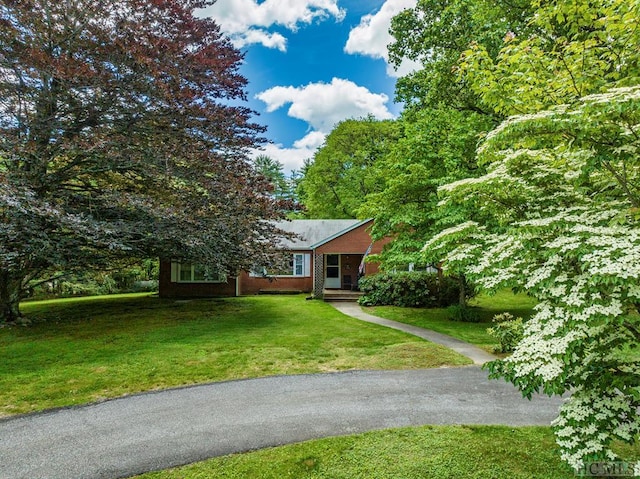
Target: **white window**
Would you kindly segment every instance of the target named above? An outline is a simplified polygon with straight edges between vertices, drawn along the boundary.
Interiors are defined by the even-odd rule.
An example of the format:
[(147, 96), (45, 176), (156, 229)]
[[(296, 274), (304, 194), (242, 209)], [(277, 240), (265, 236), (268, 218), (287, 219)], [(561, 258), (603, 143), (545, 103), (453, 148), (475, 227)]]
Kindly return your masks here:
[(304, 254), (294, 254), (293, 257), (293, 276), (304, 276)]
[(182, 283), (222, 283), (226, 282), (226, 275), (222, 274), (208, 266), (196, 263), (182, 263), (172, 262), (172, 281)]
[(408, 264), (408, 271), (412, 272), (413, 271), (424, 271), (428, 273), (436, 273), (438, 272), (438, 268), (430, 264), (431, 265), (423, 266), (417, 266), (413, 263)]
[(280, 270), (272, 271), (267, 271), (267, 269), (263, 267), (258, 267), (250, 272), (250, 276), (259, 277), (265, 276), (274, 277), (311, 277), (311, 269), (310, 265), (311, 259), (311, 254), (295, 253), (290, 256), (287, 267)]

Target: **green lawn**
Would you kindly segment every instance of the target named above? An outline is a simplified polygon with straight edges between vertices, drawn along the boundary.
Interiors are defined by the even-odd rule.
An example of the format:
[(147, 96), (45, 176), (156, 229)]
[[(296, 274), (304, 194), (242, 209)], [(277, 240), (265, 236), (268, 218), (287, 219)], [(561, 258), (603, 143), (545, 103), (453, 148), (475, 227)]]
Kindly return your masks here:
[(147, 295), (127, 295), (112, 297), (86, 298), (24, 303), (21, 308), (33, 323), (30, 327), (0, 328), (0, 416), (89, 402), (144, 391), (206, 382), (281, 374), (291, 374), (358, 369), (392, 369), (421, 368), (469, 364), (469, 360), (448, 349), (399, 332), (346, 317), (324, 302), (305, 300), (304, 296), (263, 296), (210, 300), (184, 301), (163, 300)]
[(574, 473), (561, 461), (550, 429), (542, 427), (464, 426), (427, 426), (373, 432), (352, 436), (325, 439), (217, 458), (175, 469), (141, 475), (137, 479), (209, 479), (213, 478), (258, 479), (307, 478), (322, 479), (575, 479)]
[(486, 331), (491, 325), (492, 318), (497, 314), (507, 311), (516, 317), (520, 316), (526, 318), (532, 314), (532, 309), (536, 304), (535, 300), (523, 294), (514, 294), (509, 291), (501, 291), (492, 296), (480, 295), (469, 303), (476, 309), (482, 321), (475, 323), (458, 322), (449, 320), (449, 314), (446, 308), (403, 308), (391, 306), (383, 306), (364, 308), (371, 313), (381, 317), (418, 326), (449, 335), (481, 347), (492, 353), (496, 341)]
[[(350, 369), (417, 368), (470, 363), (467, 359), (441, 347), (395, 331), (348, 318), (322, 302), (305, 300), (303, 296), (264, 296), (214, 300), (180, 301), (161, 300), (144, 294), (25, 303), (22, 309), (34, 323), (29, 327), (1, 328), (0, 416), (80, 403), (141, 391), (225, 379)], [(323, 439), (242, 454), (227, 456), (175, 469), (146, 474), (141, 479), (269, 478), (394, 479), (428, 478), (559, 479), (576, 477), (560, 460), (549, 428), (518, 428), (495, 426), (429, 426), (372, 432), (353, 436)], [(375, 313), (438, 330), (480, 344), (487, 339), (481, 335), (488, 324), (451, 323), (442, 314), (442, 310), (403, 310), (399, 308), (374, 308)], [(477, 303), (487, 318), (508, 309), (520, 315), (530, 312), (532, 301), (504, 293), (496, 298), (480, 298)], [(632, 460), (640, 455), (630, 448), (621, 456)]]

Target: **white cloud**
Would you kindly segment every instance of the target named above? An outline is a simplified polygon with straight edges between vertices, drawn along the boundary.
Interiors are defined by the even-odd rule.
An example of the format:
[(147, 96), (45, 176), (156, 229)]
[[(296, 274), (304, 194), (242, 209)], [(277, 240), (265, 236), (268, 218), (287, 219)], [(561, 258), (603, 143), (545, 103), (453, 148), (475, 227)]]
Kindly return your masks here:
[(268, 48), (276, 48), (282, 52), (286, 51), (286, 45), (287, 41), (285, 37), (278, 33), (274, 33), (272, 34), (260, 29), (248, 29), (243, 35), (233, 39), (233, 43), (236, 48), (241, 48), (248, 45), (255, 44), (261, 44)]
[(364, 117), (370, 114), (379, 119), (391, 119), (394, 115), (385, 107), (390, 98), (384, 94), (376, 94), (348, 80), (333, 78), (332, 83), (312, 83), (303, 87), (286, 87), (278, 86), (259, 93), (256, 97), (267, 105), (267, 112), (272, 112), (290, 103), (288, 115), (307, 122), (315, 131), (328, 134), (337, 123), (348, 118)]
[(255, 0), (217, 0), (214, 4), (202, 10), (199, 15), (212, 17), (221, 27), (222, 31), (228, 35), (236, 47), (240, 47), (254, 43), (259, 43), (268, 48), (286, 49), (286, 40), (279, 34), (270, 33), (268, 29), (275, 25), (283, 26), (292, 31), (296, 30), (302, 24), (309, 24), (316, 20), (323, 20), (333, 16), (337, 21), (341, 21), (345, 15), (345, 11), (338, 7), (338, 0), (266, 0), (260, 3)]
[(267, 144), (264, 148), (254, 151), (252, 155), (254, 158), (259, 155), (265, 155), (280, 162), (283, 166), (284, 174), (289, 174), (293, 170), (301, 170), (305, 160), (312, 158), (316, 150), (316, 147), (312, 148), (300, 147), (286, 148), (281, 144)]
[(295, 141), (293, 146), (297, 149), (305, 149), (314, 151), (321, 146), (324, 142), (326, 137), (325, 133), (317, 131), (312, 131), (299, 140)]
[(395, 116), (387, 109), (386, 104), (390, 99), (384, 94), (376, 94), (348, 80), (334, 78), (331, 83), (312, 83), (302, 87), (278, 86), (259, 93), (256, 97), (265, 103), (267, 112), (273, 112), (289, 104), (288, 116), (307, 122), (311, 130), (305, 136), (294, 143), (292, 148), (284, 148), (280, 145), (268, 145), (262, 153), (280, 161), (285, 167), (285, 171), (301, 168), (305, 159), (311, 158), (337, 123), (350, 118), (359, 118), (371, 115), (379, 119), (390, 119)]
[(344, 48), (345, 52), (351, 54), (360, 54), (376, 58), (384, 59), (388, 64), (387, 74), (394, 77), (402, 76), (421, 68), (421, 63), (406, 59), (397, 71), (388, 63), (388, 54), (387, 47), (394, 39), (389, 32), (392, 18), (403, 10), (416, 7), (416, 0), (387, 0), (377, 13), (363, 16), (359, 25), (351, 30)]

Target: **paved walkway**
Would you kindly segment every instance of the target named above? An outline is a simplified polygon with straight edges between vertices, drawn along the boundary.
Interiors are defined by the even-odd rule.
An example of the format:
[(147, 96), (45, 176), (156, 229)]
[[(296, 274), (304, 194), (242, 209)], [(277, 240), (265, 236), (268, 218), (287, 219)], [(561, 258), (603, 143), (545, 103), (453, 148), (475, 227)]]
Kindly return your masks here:
[(357, 303), (349, 302), (332, 302), (330, 304), (344, 314), (348, 315), (357, 319), (399, 330), (447, 347), (471, 359), (475, 364), (480, 365), (493, 360), (497, 359), (497, 357), (478, 347), (447, 335), (415, 326), (371, 315), (363, 311)]
[(225, 382), (126, 397), (101, 403), (0, 420), (0, 479), (114, 479), (188, 463), (216, 456), (323, 437), (350, 434), (384, 428), (430, 424), (476, 424), (547, 425), (556, 415), (561, 400), (539, 396), (527, 401), (509, 384), (499, 381), (488, 381), (486, 372), (476, 366), (404, 371), (358, 371), (342, 373), (273, 377), (250, 380)]

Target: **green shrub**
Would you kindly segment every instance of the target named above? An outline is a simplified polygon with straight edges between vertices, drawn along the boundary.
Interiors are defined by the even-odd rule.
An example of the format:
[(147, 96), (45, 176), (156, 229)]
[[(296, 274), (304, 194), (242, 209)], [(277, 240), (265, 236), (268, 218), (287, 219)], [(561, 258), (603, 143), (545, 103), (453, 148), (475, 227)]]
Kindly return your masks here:
[(381, 273), (359, 279), (359, 288), (364, 294), (360, 300), (360, 304), (368, 306), (390, 305), (404, 307), (434, 307), (445, 306), (458, 300), (458, 291), (457, 280), (446, 277), (440, 279), (437, 274), (417, 271), (409, 272)]
[(31, 299), (43, 299), (57, 297), (89, 296), (131, 292), (157, 291), (158, 283), (158, 260), (145, 260), (138, 264), (125, 264), (118, 268), (115, 264), (110, 271), (90, 271), (69, 273), (62, 276), (58, 279), (45, 282), (33, 287), (31, 295)]
[(132, 292), (154, 292), (158, 291), (159, 284), (158, 280), (145, 280), (143, 281), (136, 281), (133, 285), (131, 289)]
[(447, 308), (448, 315), (450, 320), (460, 322), (466, 322), (473, 323), (480, 322), (481, 317), (477, 308), (474, 308), (467, 305), (453, 304)]
[(488, 334), (500, 341), (498, 347), (494, 348), (494, 351), (503, 353), (512, 352), (520, 341), (522, 340), (524, 332), (524, 325), (522, 317), (515, 318), (509, 313), (506, 312), (501, 314), (494, 316), (493, 320), (494, 326), (487, 329)]

